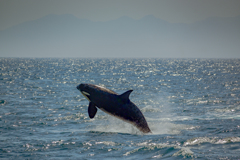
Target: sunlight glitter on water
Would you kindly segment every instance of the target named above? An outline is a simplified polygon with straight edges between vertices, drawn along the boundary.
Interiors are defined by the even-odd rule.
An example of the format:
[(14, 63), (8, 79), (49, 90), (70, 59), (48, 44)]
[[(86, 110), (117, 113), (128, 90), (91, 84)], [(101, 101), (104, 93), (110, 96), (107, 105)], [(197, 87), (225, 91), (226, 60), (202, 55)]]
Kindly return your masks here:
[[(188, 59), (33, 59), (1, 58), (1, 74), (0, 125), (1, 129), (0, 158), (21, 159), (139, 159), (159, 158), (164, 159), (225, 159), (239, 159), (239, 124), (240, 116), (239, 100), (240, 94), (239, 78), (240, 60)], [(144, 115), (153, 133), (149, 134), (143, 134), (133, 126), (99, 111), (93, 120), (88, 117), (88, 107), (89, 103), (75, 87), (80, 83), (91, 83), (105, 87), (120, 94), (130, 89), (134, 90), (130, 96), (130, 100), (137, 105)]]

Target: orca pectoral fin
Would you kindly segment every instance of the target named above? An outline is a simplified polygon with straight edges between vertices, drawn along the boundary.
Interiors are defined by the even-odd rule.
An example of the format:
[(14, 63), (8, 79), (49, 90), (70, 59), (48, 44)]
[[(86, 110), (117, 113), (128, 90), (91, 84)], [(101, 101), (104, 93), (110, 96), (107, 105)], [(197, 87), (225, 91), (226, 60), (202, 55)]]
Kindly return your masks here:
[(89, 116), (91, 119), (94, 118), (95, 114), (96, 116), (97, 110), (96, 105), (94, 103), (90, 102), (89, 104), (88, 111)]

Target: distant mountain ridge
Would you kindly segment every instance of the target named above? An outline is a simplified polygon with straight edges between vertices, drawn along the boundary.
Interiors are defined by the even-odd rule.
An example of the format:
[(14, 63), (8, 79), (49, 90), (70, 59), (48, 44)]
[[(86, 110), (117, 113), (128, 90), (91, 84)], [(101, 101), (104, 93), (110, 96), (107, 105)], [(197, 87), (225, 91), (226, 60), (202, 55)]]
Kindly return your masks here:
[(174, 58), (184, 58), (188, 57), (197, 58), (212, 58), (216, 57), (223, 58), (233, 58), (240, 57), (240, 16), (232, 18), (211, 18), (198, 22), (190, 24), (176, 23), (170, 23), (150, 15), (137, 20), (124, 16), (112, 21), (100, 22), (95, 22), (84, 19), (79, 19), (71, 15), (49, 15), (36, 20), (23, 23), (4, 30), (0, 32), (0, 51), (1, 57), (79, 57), (151, 57)]

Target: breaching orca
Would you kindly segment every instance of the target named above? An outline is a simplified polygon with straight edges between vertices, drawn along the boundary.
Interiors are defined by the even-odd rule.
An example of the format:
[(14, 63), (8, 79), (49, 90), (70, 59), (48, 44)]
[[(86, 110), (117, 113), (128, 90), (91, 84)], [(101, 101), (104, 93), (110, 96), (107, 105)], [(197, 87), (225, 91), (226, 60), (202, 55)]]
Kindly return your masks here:
[(91, 84), (81, 84), (77, 86), (77, 88), (84, 96), (89, 102), (88, 113), (90, 118), (94, 118), (97, 112), (97, 107), (106, 113), (132, 124), (138, 128), (138, 129), (144, 133), (148, 133), (151, 132), (145, 119), (145, 118), (142, 113), (136, 105), (130, 101), (129, 96), (130, 94), (133, 90), (126, 91), (126, 92), (120, 95), (119, 95), (113, 91), (103, 87)]

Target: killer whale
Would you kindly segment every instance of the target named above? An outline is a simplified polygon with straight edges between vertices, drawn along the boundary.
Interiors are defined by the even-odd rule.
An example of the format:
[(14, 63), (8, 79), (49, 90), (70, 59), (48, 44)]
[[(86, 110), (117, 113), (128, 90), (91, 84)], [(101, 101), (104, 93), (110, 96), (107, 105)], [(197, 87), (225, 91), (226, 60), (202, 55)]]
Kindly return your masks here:
[(132, 124), (133, 125), (143, 133), (147, 133), (151, 132), (146, 120), (139, 108), (133, 103), (130, 101), (129, 96), (133, 90), (129, 90), (120, 95), (119, 95), (115, 92), (106, 88), (97, 85), (89, 84), (82, 84), (84, 83), (77, 85), (77, 88), (89, 102), (88, 111), (89, 117), (93, 119), (97, 112), (97, 108), (98, 108), (106, 113), (111, 115), (122, 120)]

